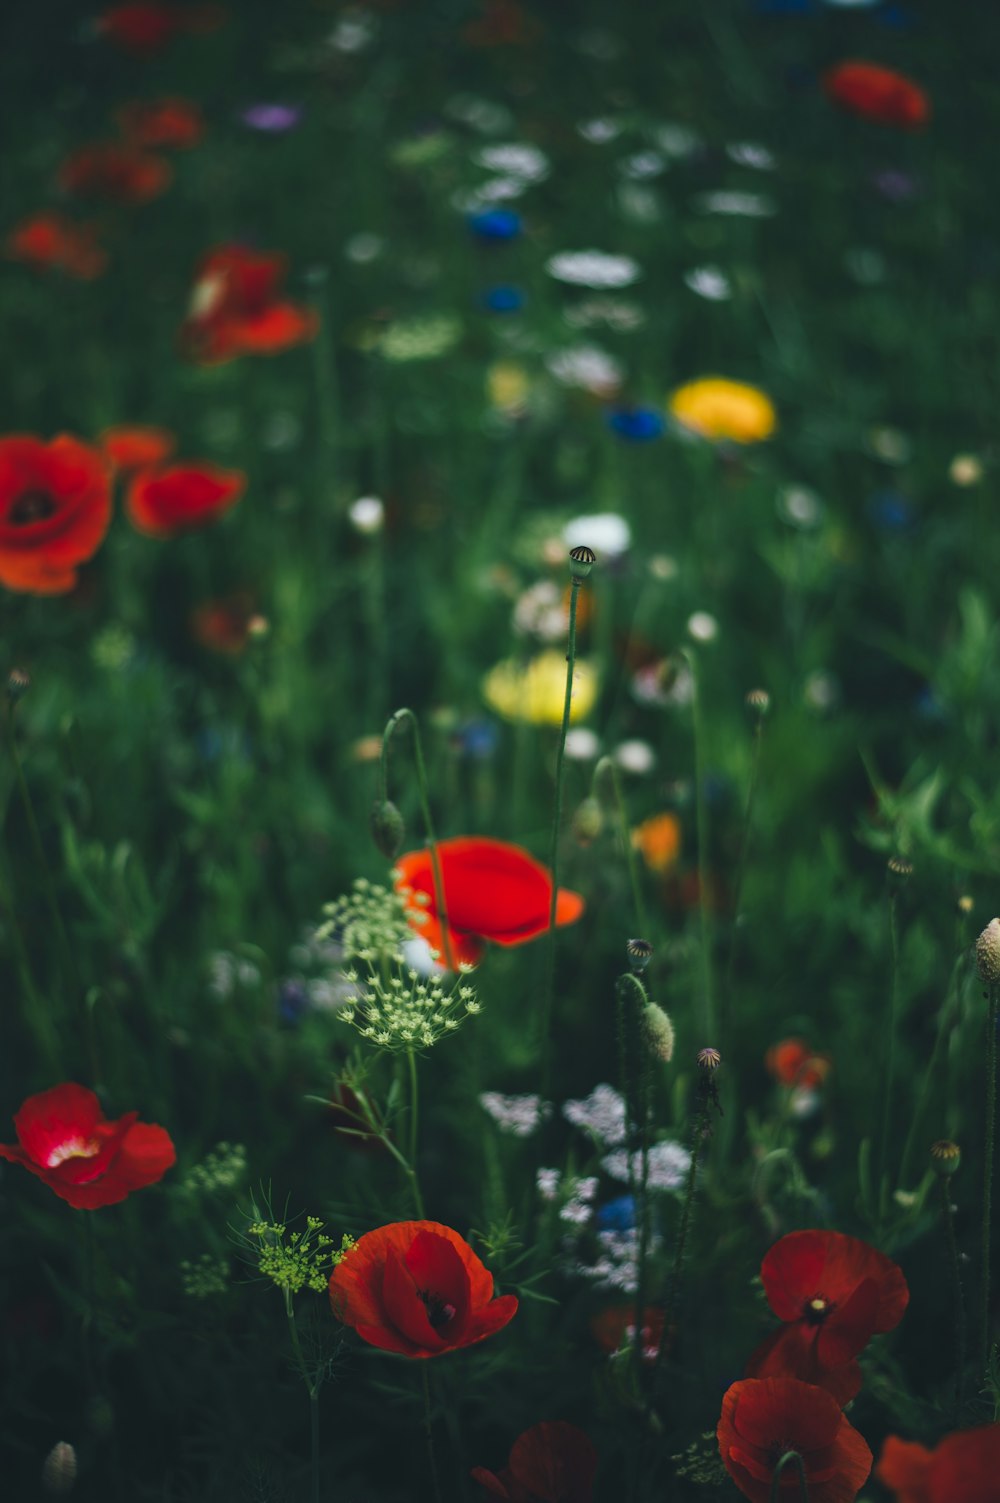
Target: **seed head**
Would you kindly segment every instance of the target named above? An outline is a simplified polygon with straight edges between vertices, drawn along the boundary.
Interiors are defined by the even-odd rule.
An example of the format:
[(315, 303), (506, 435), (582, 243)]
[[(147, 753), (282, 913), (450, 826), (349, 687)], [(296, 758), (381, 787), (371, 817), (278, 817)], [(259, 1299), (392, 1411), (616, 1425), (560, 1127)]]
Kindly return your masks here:
[(765, 690), (758, 687), (747, 692), (745, 696), (745, 704), (748, 710), (761, 719), (768, 713), (770, 706), (770, 694)]
[(887, 860), (887, 869), (890, 875), (901, 883), (905, 883), (912, 875), (914, 870), (913, 865), (909, 860), (901, 856), (894, 855)]
[(976, 946), (977, 965), (980, 978), (987, 985), (995, 985), (1000, 982), (1000, 918), (994, 917), (977, 939)]
[(707, 1047), (700, 1050), (697, 1056), (697, 1063), (700, 1069), (710, 1074), (718, 1069), (721, 1063), (721, 1053), (713, 1047)]
[(675, 1031), (669, 1016), (658, 1004), (652, 1003), (643, 1009), (641, 1021), (645, 1042), (651, 1053), (664, 1063), (669, 1063), (673, 1057), (675, 1041)]
[(15, 667), (9, 670), (7, 681), (7, 696), (9, 702), (13, 707), (30, 687), (30, 676), (26, 670)]
[(50, 1496), (65, 1496), (71, 1492), (75, 1482), (77, 1470), (77, 1461), (75, 1449), (69, 1442), (61, 1441), (55, 1444), (45, 1459), (42, 1469), (42, 1491)]
[(393, 861), (401, 848), (405, 833), (405, 827), (402, 815), (395, 804), (387, 800), (376, 800), (371, 811), (370, 822), (372, 836), (377, 848), (387, 860)]
[(634, 973), (640, 974), (646, 969), (653, 954), (653, 947), (650, 942), (642, 938), (632, 938), (627, 941), (626, 948), (631, 968)]
[(578, 545), (570, 550), (569, 556), (571, 579), (574, 584), (578, 584), (588, 577), (596, 560), (596, 555), (594, 551), (585, 545)]
[(961, 1152), (959, 1146), (954, 1141), (941, 1139), (933, 1143), (930, 1149), (931, 1167), (940, 1178), (948, 1178), (956, 1172), (960, 1165)]

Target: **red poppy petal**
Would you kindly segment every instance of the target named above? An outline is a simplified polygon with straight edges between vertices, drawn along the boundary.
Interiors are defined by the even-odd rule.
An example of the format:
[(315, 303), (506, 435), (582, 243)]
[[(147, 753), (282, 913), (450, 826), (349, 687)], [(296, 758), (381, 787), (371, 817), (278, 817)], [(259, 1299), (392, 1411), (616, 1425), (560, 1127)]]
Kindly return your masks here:
[(28, 1098), (13, 1119), (19, 1143), (35, 1163), (45, 1168), (50, 1167), (50, 1161), (71, 1139), (91, 1139), (99, 1122), (105, 1121), (96, 1093), (75, 1083), (65, 1083)]
[(108, 1176), (129, 1193), (159, 1181), (176, 1162), (176, 1149), (167, 1131), (156, 1124), (136, 1122), (128, 1129), (118, 1157), (113, 1164)]
[(235, 336), (239, 345), (246, 353), (263, 354), (277, 353), (314, 338), (319, 328), (319, 318), (314, 310), (290, 303), (276, 303), (266, 307), (258, 313), (240, 319), (236, 325)]
[(821, 1387), (831, 1394), (842, 1408), (857, 1395), (863, 1385), (860, 1365), (855, 1360), (834, 1368), (823, 1367), (818, 1358), (816, 1328), (810, 1328), (800, 1321), (779, 1328), (758, 1345), (747, 1364), (745, 1374), (747, 1378), (790, 1377)]
[(800, 1231), (787, 1234), (770, 1248), (762, 1261), (760, 1273), (770, 1308), (780, 1319), (788, 1321), (800, 1319), (805, 1302), (817, 1294), (826, 1261), (826, 1247), (825, 1234), (818, 1231)]
[(430, 1320), (427, 1307), (421, 1298), (416, 1283), (396, 1249), (390, 1246), (387, 1250), (383, 1275), (382, 1294), (384, 1309), (389, 1322), (413, 1345), (425, 1350), (444, 1350), (447, 1345), (446, 1337), (433, 1326)]
[(474, 1344), (494, 1334), (508, 1324), (517, 1312), (519, 1305), (517, 1297), (513, 1295), (505, 1295), (492, 1299), (489, 1303), (473, 1314), (467, 1325), (463, 1345)]
[(544, 1503), (591, 1503), (598, 1462), (597, 1453), (588, 1436), (576, 1426), (562, 1421), (541, 1423), (524, 1432), (515, 1442), (510, 1452), (509, 1467), (514, 1480)]
[(928, 1468), (930, 1499), (935, 1503), (985, 1503), (996, 1503), (1000, 1496), (1000, 1426), (993, 1424), (946, 1436), (932, 1454)]
[(863, 1279), (848, 1301), (832, 1311), (820, 1326), (817, 1341), (817, 1354), (823, 1367), (840, 1367), (861, 1352), (875, 1331), (879, 1302), (878, 1286), (873, 1279)]
[(784, 1426), (784, 1434), (790, 1445), (803, 1452), (819, 1450), (830, 1445), (837, 1433), (842, 1419), (841, 1411), (835, 1400), (822, 1389), (791, 1378), (767, 1378), (744, 1381), (734, 1416), (734, 1427), (738, 1435), (751, 1445), (766, 1448), (773, 1445), (776, 1435), (775, 1425)]
[(152, 426), (134, 425), (125, 425), (106, 429), (98, 440), (104, 454), (119, 471), (139, 469), (150, 469), (162, 463), (175, 449), (176, 441), (173, 435), (166, 430)]
[(510, 1503), (511, 1494), (501, 1477), (482, 1467), (477, 1467), (470, 1470), (470, 1476), (490, 1493), (496, 1496), (506, 1500)]
[(471, 1283), (464, 1261), (451, 1241), (431, 1232), (421, 1231), (414, 1239), (405, 1256), (405, 1264), (418, 1289), (430, 1295), (453, 1312), (447, 1324), (436, 1328), (446, 1343), (458, 1343), (464, 1333), (471, 1307)]
[(920, 1444), (904, 1442), (898, 1437), (890, 1435), (886, 1438), (875, 1474), (884, 1485), (895, 1490), (897, 1494), (897, 1503), (932, 1503), (932, 1495), (930, 1491), (930, 1465), (932, 1452)]
[(222, 470), (210, 465), (191, 465), (141, 472), (133, 477), (125, 498), (126, 511), (137, 530), (154, 537), (167, 537), (188, 529), (206, 525), (225, 513), (239, 501), (245, 488), (246, 478), (242, 472)]

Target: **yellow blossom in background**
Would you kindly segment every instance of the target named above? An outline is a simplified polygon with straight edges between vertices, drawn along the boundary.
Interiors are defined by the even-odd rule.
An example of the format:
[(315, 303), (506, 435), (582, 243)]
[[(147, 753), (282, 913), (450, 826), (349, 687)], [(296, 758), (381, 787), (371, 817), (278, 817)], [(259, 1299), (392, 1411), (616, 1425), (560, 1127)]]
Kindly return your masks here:
[(681, 425), (712, 441), (725, 440), (743, 444), (761, 441), (771, 436), (777, 427), (776, 411), (769, 397), (757, 387), (720, 377), (705, 377), (677, 388), (668, 398), (668, 410)]
[[(490, 707), (506, 719), (538, 725), (561, 726), (564, 706), (567, 667), (565, 653), (547, 649), (525, 664), (512, 659), (502, 661), (489, 671), (483, 681), (483, 695)], [(576, 659), (569, 721), (573, 724), (587, 716), (595, 703), (597, 692), (597, 676), (593, 666), (584, 660)]]
[(486, 378), (487, 395), (492, 406), (498, 411), (508, 416), (516, 416), (524, 410), (530, 390), (530, 379), (524, 367), (512, 361), (497, 361), (489, 366)]
[(673, 813), (666, 812), (648, 818), (632, 830), (632, 847), (640, 852), (647, 867), (652, 873), (663, 874), (674, 865), (680, 852), (681, 830), (679, 821)]

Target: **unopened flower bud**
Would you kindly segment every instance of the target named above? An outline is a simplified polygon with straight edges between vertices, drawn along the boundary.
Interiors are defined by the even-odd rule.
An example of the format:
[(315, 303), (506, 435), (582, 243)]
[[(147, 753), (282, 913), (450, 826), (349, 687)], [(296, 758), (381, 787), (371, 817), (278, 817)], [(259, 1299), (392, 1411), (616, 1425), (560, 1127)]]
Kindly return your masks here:
[(665, 1063), (669, 1063), (673, 1056), (675, 1040), (675, 1031), (669, 1016), (658, 1004), (651, 1003), (642, 1011), (642, 1026), (645, 1042), (651, 1053)]
[(931, 1167), (940, 1178), (948, 1178), (956, 1172), (960, 1165), (961, 1154), (959, 1146), (951, 1140), (938, 1140), (932, 1144), (930, 1149)]
[(605, 821), (599, 801), (592, 797), (587, 797), (579, 804), (572, 818), (572, 832), (578, 844), (585, 847), (590, 845), (601, 833)]
[(653, 947), (650, 942), (642, 938), (632, 938), (627, 941), (626, 949), (632, 972), (640, 973), (646, 970), (653, 953)]
[(397, 807), (389, 800), (377, 800), (373, 806), (370, 820), (373, 839), (379, 851), (390, 861), (394, 860), (401, 847), (405, 832), (405, 825), (401, 814)]
[(976, 940), (976, 948), (977, 964), (979, 975), (984, 984), (991, 986), (1000, 983), (1000, 918), (994, 917)]
[(768, 713), (770, 706), (770, 694), (764, 689), (757, 688), (748, 691), (745, 697), (745, 703), (748, 710), (761, 719)]
[(42, 1470), (42, 1489), (49, 1496), (65, 1496), (71, 1492), (75, 1482), (77, 1470), (77, 1459), (74, 1447), (66, 1441), (60, 1441), (55, 1444), (45, 1460)]
[(578, 584), (588, 577), (596, 560), (596, 554), (592, 549), (584, 545), (580, 545), (571, 549), (569, 555), (571, 579), (574, 584)]
[(11, 705), (16, 704), (30, 686), (30, 675), (23, 669), (16, 667), (9, 671), (7, 681), (7, 696)]
[(713, 1047), (707, 1047), (700, 1050), (697, 1056), (697, 1063), (700, 1069), (709, 1073), (714, 1072), (721, 1065), (721, 1053)]

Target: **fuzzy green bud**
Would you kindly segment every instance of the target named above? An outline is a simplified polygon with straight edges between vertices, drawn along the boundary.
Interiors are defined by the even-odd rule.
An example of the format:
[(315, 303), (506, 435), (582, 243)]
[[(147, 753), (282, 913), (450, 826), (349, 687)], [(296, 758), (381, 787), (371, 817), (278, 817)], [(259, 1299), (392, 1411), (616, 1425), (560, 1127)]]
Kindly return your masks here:
[(976, 955), (979, 975), (984, 984), (992, 987), (1000, 982), (1000, 918), (994, 917), (976, 940)]
[(49, 1496), (67, 1496), (72, 1490), (77, 1476), (77, 1459), (75, 1449), (69, 1442), (61, 1441), (55, 1444), (45, 1459), (42, 1469), (42, 1491)]
[(673, 1056), (675, 1041), (675, 1033), (673, 1025), (667, 1013), (656, 1003), (651, 1003), (642, 1012), (642, 1029), (645, 1043), (652, 1054), (664, 1063), (669, 1063)]
[(373, 806), (370, 819), (371, 831), (376, 847), (387, 860), (394, 860), (402, 845), (405, 833), (405, 825), (401, 814), (396, 805), (387, 799), (376, 801)]
[(593, 797), (587, 797), (578, 806), (572, 817), (572, 829), (574, 837), (580, 846), (587, 847), (600, 835), (604, 824), (604, 817), (599, 801)]
[(959, 1146), (951, 1140), (938, 1140), (932, 1144), (930, 1150), (931, 1166), (935, 1174), (941, 1178), (950, 1178), (960, 1167), (961, 1154)]

